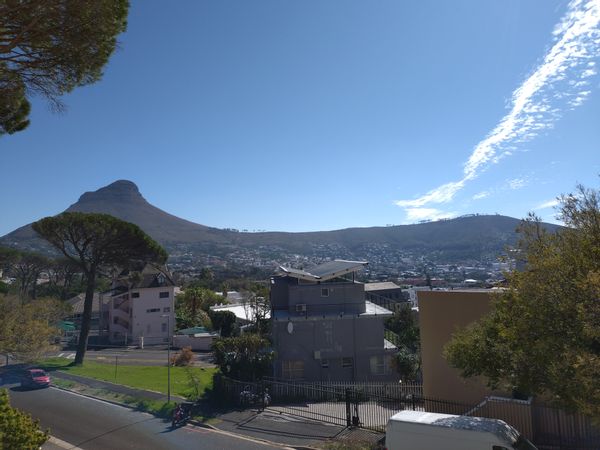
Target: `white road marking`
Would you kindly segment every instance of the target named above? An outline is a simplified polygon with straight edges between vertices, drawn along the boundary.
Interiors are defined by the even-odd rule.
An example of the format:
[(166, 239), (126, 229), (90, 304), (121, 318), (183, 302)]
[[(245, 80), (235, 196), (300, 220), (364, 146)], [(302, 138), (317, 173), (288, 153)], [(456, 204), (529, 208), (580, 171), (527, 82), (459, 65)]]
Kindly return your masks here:
[(279, 443), (273, 442), (266, 440), (233, 433), (226, 431), (214, 428), (209, 428), (197, 427), (191, 424), (187, 424), (185, 427), (186, 431), (190, 431), (202, 434), (206, 432), (211, 432), (222, 435), (263, 445), (265, 445), (286, 450), (293, 450), (293, 447), (289, 447)]
[(48, 442), (52, 444), (65, 449), (74, 450), (83, 450), (83, 449), (53, 436), (50, 436)]

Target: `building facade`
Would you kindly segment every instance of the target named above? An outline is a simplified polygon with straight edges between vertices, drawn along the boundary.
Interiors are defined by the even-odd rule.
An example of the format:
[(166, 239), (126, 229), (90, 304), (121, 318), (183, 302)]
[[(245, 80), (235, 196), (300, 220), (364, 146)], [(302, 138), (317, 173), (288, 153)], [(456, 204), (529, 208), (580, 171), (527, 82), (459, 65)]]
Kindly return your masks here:
[(470, 404), (477, 404), (487, 396), (494, 395), (506, 395), (506, 393), (492, 391), (486, 385), (485, 380), (478, 378), (461, 378), (459, 370), (451, 367), (443, 355), (445, 346), (452, 338), (457, 329), (466, 327), (490, 312), (492, 296), (499, 291), (484, 289), (470, 289), (468, 290), (426, 290), (418, 292), (423, 382), (423, 389), (425, 397), (436, 398)]
[(392, 315), (391, 311), (365, 300), (364, 284), (354, 281), (354, 273), (368, 263), (336, 260), (312, 268), (310, 272), (280, 266), (279, 274), (271, 278), (270, 298), (272, 311), (271, 316), (273, 342), (275, 350), (274, 375), (277, 378), (313, 381), (394, 381), (399, 378), (391, 363), (396, 347), (384, 339), (384, 320)]
[(153, 345), (169, 343), (175, 326), (174, 302), (175, 285), (166, 270), (161, 270), (151, 266), (146, 266), (137, 280), (118, 280), (114, 282), (111, 290), (102, 294), (103, 300), (100, 304), (108, 310), (106, 316), (108, 320), (107, 326), (109, 343), (114, 344), (120, 344)]

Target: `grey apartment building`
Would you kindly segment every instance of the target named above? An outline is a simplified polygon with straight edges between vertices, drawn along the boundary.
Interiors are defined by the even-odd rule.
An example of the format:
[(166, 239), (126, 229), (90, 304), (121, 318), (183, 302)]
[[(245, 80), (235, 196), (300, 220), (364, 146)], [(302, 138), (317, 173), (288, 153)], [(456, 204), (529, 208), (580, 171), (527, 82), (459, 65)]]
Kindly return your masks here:
[(394, 313), (365, 299), (365, 284), (355, 281), (355, 273), (368, 262), (335, 260), (319, 265), (308, 270), (302, 270), (280, 266), (278, 273), (271, 278), (272, 335), (275, 352), (274, 374), (276, 378), (316, 381), (395, 381), (399, 378), (392, 365), (392, 358), (397, 348), (384, 339), (384, 320)]

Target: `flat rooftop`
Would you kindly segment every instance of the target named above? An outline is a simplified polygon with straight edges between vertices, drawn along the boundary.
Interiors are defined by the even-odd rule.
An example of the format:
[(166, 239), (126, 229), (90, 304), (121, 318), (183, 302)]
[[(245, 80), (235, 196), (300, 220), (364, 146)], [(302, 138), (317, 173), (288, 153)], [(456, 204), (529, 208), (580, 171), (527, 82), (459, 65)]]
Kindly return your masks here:
[(309, 270), (296, 269), (291, 267), (279, 266), (279, 272), (284, 275), (309, 281), (325, 281), (339, 277), (345, 274), (355, 272), (369, 264), (365, 261), (333, 260), (313, 267)]

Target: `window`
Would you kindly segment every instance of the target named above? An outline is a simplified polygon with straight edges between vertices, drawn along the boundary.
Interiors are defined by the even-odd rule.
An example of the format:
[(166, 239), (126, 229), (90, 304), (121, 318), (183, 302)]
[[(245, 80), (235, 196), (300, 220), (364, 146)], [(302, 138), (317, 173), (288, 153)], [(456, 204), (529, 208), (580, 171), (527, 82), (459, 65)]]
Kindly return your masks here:
[(349, 357), (351, 358), (342, 358), (342, 368), (353, 368), (353, 358)]
[(166, 333), (167, 331), (167, 323), (162, 323), (161, 325), (161, 329), (162, 333)]
[(288, 360), (282, 362), (282, 374), (283, 378), (288, 379), (296, 379), (303, 378), (304, 374), (304, 361), (300, 360)]
[(132, 298), (138, 298), (140, 297), (140, 293), (138, 292), (132, 292), (131, 295)]
[(324, 297), (328, 297), (329, 295), (329, 288), (322, 288), (321, 291), (321, 296)]
[(381, 375), (385, 374), (385, 370), (384, 357), (383, 355), (378, 355), (376, 356), (372, 356), (370, 359), (370, 366), (371, 374), (376, 375)]
[(163, 312), (170, 312), (170, 309), (172, 308), (168, 307), (164, 307), (163, 310)]
[(323, 322), (323, 332), (325, 343), (328, 347), (328, 348), (332, 348), (334, 346), (333, 331), (333, 323), (330, 321), (326, 322)]
[(321, 367), (325, 369), (328, 369), (329, 367), (329, 360), (327, 359), (322, 359), (321, 362)]
[(150, 308), (152, 309), (148, 309), (147, 308), (146, 313), (149, 313), (160, 312), (160, 308)]
[(167, 291), (165, 292), (160, 292), (159, 294), (159, 298), (169, 298), (169, 292)]

